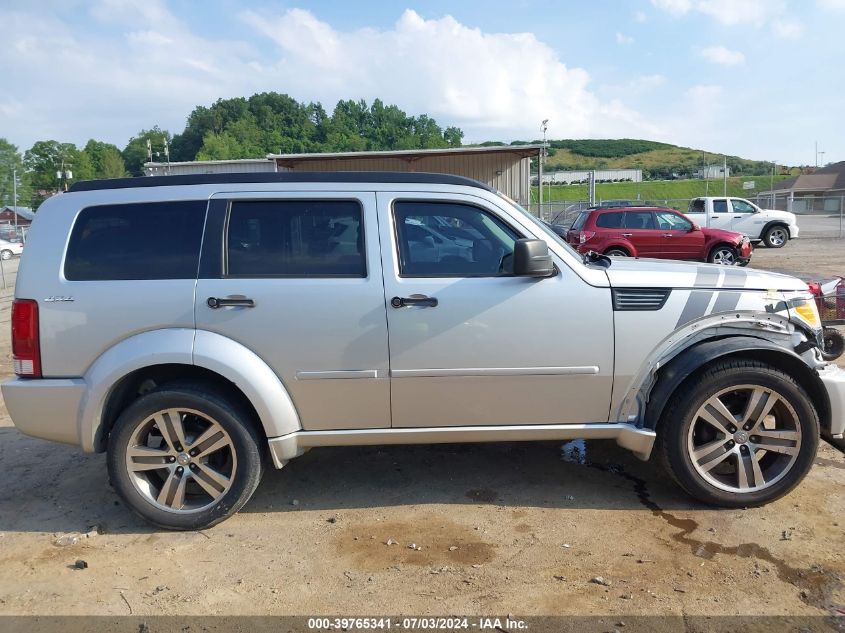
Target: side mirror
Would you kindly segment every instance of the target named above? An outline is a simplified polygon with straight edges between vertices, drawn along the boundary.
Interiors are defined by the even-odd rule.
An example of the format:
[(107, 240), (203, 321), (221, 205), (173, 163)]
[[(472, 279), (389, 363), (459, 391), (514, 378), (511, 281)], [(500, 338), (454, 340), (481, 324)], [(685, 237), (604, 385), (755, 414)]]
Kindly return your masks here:
[(692, 223), (692, 225), (689, 231), (690, 232), (698, 231), (701, 230), (699, 225), (695, 223)]
[(554, 267), (547, 243), (543, 240), (537, 239), (519, 239), (514, 242), (513, 265), (514, 276), (547, 277), (554, 275)]

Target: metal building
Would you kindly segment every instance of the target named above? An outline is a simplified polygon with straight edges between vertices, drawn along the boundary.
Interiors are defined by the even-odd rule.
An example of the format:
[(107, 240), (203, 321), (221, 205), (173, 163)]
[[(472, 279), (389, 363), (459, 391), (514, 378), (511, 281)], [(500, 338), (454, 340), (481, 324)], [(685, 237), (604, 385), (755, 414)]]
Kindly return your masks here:
[(278, 171), (383, 171), (406, 172), (435, 172), (464, 176), (486, 183), (526, 207), (530, 200), (530, 158), (538, 156), (542, 148), (541, 144), (435, 149), (301, 154), (270, 154), (267, 159), (274, 160)]
[(364, 171), (431, 172), (459, 175), (475, 179), (487, 184), (527, 207), (530, 201), (530, 177), (531, 158), (539, 156), (542, 144), (409, 150), (294, 154), (271, 154), (262, 159), (175, 162), (171, 163), (149, 162), (144, 165), (145, 175), (173, 175), (281, 171)]

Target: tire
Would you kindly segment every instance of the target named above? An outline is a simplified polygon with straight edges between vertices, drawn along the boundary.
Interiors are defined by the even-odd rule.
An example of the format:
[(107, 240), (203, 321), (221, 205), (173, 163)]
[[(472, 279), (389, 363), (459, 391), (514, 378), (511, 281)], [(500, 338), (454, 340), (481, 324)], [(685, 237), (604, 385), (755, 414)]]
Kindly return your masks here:
[(617, 247), (613, 247), (605, 251), (604, 255), (611, 257), (629, 257), (630, 255), (626, 250)]
[[(197, 530), (212, 526), (237, 512), (252, 496), (262, 476), (265, 440), (254, 427), (249, 415), (241, 407), (197, 384), (184, 385), (180, 384), (161, 388), (139, 397), (119, 416), (109, 436), (107, 462), (110, 479), (123, 502), (138, 515), (159, 527), (177, 530)], [(180, 446), (179, 427), (185, 444)]]
[(0, 259), (4, 260), (5, 261), (10, 260), (13, 256), (13, 254), (11, 250), (5, 249), (0, 252)]
[[(658, 454), (667, 470), (681, 487), (698, 500), (713, 505), (732, 508), (758, 506), (782, 497), (800, 483), (812, 465), (819, 444), (819, 424), (818, 415), (808, 395), (792, 377), (773, 366), (745, 359), (717, 361), (701, 374), (683, 384), (672, 397), (658, 427)], [(760, 394), (748, 425), (739, 425), (748, 404), (756, 394)], [(716, 397), (728, 411), (722, 416), (712, 404)], [(732, 414), (733, 423), (725, 419), (726, 414)], [(752, 425), (755, 420), (763, 422), (760, 426)], [(764, 415), (771, 402), (770, 415)]]
[(788, 227), (781, 225), (775, 225), (768, 228), (763, 235), (762, 240), (766, 247), (771, 248), (782, 248), (788, 241), (790, 237)]
[(831, 327), (825, 327), (823, 330), (823, 341), (824, 345), (822, 351), (823, 360), (831, 361), (836, 359), (843, 355), (845, 351), (845, 338), (839, 330)]
[(736, 265), (739, 259), (738, 251), (733, 247), (727, 244), (720, 244), (713, 248), (708, 256), (708, 262), (711, 263), (725, 265)]

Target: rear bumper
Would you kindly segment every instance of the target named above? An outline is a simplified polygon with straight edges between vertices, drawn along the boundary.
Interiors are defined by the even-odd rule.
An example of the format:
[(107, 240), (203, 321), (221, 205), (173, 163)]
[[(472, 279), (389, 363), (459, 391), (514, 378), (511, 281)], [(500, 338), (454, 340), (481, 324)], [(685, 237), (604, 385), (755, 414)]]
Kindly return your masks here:
[(14, 425), (23, 433), (35, 437), (68, 444), (81, 445), (79, 428), (80, 408), (86, 391), (86, 385), (83, 379), (26, 379), (14, 378), (3, 383), (0, 387), (7, 408)]
[(831, 364), (820, 370), (819, 375), (829, 398), (831, 415), (830, 434), (833, 439), (842, 439), (845, 434), (845, 370), (841, 369), (835, 365)]

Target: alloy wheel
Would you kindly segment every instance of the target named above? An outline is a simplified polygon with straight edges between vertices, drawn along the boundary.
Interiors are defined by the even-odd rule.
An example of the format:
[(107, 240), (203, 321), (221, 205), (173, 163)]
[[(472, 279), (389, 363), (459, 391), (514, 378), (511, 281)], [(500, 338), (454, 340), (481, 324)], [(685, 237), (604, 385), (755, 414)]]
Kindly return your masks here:
[(180, 513), (201, 511), (213, 505), (230, 489), (236, 473), (237, 459), (232, 438), (217, 421), (199, 411), (188, 409), (166, 409), (157, 412), (143, 420), (134, 431), (126, 454), (125, 465), (133, 485), (147, 502), (160, 509)]
[(801, 424), (795, 411), (785, 398), (770, 388), (758, 385), (748, 384), (725, 389), (707, 399), (696, 412), (687, 437), (687, 450), (694, 469), (708, 484), (729, 492), (744, 493), (762, 490), (775, 484), (789, 472), (797, 459), (801, 446)]

